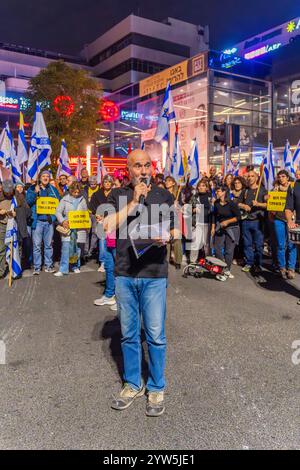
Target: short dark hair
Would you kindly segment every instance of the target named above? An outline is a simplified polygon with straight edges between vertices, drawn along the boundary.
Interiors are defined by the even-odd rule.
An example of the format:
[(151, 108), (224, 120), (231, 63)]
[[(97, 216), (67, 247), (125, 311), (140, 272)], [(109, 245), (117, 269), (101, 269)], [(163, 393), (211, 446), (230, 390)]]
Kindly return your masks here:
[(74, 181), (74, 183), (73, 181), (69, 188), (69, 193), (72, 195), (73, 192), (77, 190), (79, 190), (81, 194), (82, 190), (81, 189), (81, 185), (78, 181)]
[(238, 181), (242, 184), (243, 188), (247, 187), (246, 186), (246, 183), (244, 179), (245, 178), (239, 177), (241, 176), (238, 176), (234, 177), (234, 178), (232, 182), (232, 187), (234, 187), (235, 182)]
[(285, 175), (288, 179), (290, 179), (290, 175), (289, 174), (286, 170), (283, 169), (281, 170), (277, 173), (277, 177), (281, 175)]

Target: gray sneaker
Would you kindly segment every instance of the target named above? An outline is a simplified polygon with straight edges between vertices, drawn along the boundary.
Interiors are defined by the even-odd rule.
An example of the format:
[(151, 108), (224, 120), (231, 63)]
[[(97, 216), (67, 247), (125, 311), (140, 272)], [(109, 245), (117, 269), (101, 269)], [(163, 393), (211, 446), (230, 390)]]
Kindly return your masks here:
[(145, 393), (145, 389), (144, 384), (140, 390), (136, 390), (132, 388), (129, 384), (125, 383), (118, 397), (113, 397), (113, 399), (111, 403), (111, 408), (121, 411), (128, 408), (133, 402), (136, 398), (143, 396)]
[(45, 270), (46, 273), (55, 273), (55, 271), (56, 271), (54, 267), (50, 266), (52, 267), (46, 267)]
[(158, 392), (148, 392), (148, 395), (146, 407), (146, 415), (150, 417), (157, 417), (163, 414), (165, 410), (164, 401), (164, 393), (165, 392), (162, 391)]

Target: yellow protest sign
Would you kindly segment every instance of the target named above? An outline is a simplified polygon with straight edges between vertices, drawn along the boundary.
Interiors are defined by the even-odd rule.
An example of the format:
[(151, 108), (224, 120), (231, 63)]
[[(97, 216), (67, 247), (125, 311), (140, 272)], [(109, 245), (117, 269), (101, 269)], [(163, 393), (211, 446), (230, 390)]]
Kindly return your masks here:
[(37, 199), (36, 208), (37, 214), (42, 215), (55, 215), (56, 209), (59, 203), (58, 199), (57, 198), (47, 197), (38, 197)]
[(280, 191), (271, 191), (269, 193), (268, 192), (269, 198), (267, 202), (267, 210), (270, 211), (275, 212), (280, 211), (284, 211), (286, 203), (287, 193), (288, 192)]
[(89, 213), (88, 211), (71, 211), (68, 213), (68, 217), (69, 225), (70, 229), (88, 229), (91, 227), (91, 223)]

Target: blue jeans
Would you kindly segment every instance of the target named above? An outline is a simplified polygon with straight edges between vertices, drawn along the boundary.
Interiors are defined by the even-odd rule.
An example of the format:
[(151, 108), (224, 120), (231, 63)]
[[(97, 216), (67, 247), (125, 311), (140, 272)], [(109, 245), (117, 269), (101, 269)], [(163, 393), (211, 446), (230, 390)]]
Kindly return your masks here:
[(246, 264), (252, 266), (255, 264), (257, 266), (261, 266), (263, 258), (263, 251), (264, 237), (261, 220), (244, 220), (242, 223), (242, 231), (244, 246), (244, 252)]
[(167, 278), (136, 278), (116, 276), (116, 295), (121, 325), (122, 337), (121, 343), (123, 355), (124, 367), (124, 381), (129, 384), (136, 390), (140, 389), (142, 384), (141, 377), (142, 354), (141, 335), (141, 317), (142, 315), (148, 349), (149, 363), (149, 377), (146, 385), (148, 391), (162, 391), (165, 387), (165, 379), (164, 375), (166, 351), (165, 320), (166, 316), (166, 298)]
[[(69, 274), (69, 252), (70, 242), (68, 241), (62, 241), (61, 257), (59, 271), (65, 274)], [(80, 269), (80, 259), (81, 251), (79, 247), (77, 245), (77, 248), (78, 260), (76, 264), (71, 265), (72, 272), (76, 268)]]
[(99, 239), (99, 260), (100, 264), (101, 264), (105, 262), (106, 250), (106, 239), (101, 239), (103, 238)]
[[(279, 268), (286, 268), (286, 264), (288, 269), (295, 270), (296, 263), (297, 257), (297, 246), (289, 241), (287, 224), (284, 220), (274, 219), (274, 227), (276, 235), (277, 243), (277, 252)], [(286, 258), (286, 250), (287, 252), (287, 261)]]
[(53, 263), (53, 250), (52, 243), (54, 230), (53, 223), (49, 224), (48, 222), (38, 220), (37, 223), (36, 228), (32, 230), (33, 248), (33, 264), (35, 270), (40, 270), (42, 263), (42, 254), (41, 256), (42, 248), (42, 243), (44, 243), (44, 251), (45, 267), (48, 268), (52, 267)]
[(105, 261), (104, 263), (106, 275), (106, 285), (104, 295), (109, 298), (113, 297), (115, 294), (115, 280), (114, 271), (115, 263), (116, 249), (114, 248), (108, 248), (107, 246), (106, 251)]

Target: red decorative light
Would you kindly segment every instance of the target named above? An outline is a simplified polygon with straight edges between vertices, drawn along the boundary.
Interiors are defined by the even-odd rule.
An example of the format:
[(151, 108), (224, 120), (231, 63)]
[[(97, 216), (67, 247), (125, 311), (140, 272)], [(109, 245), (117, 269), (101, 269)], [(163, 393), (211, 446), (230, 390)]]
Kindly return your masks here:
[(73, 101), (71, 97), (69, 96), (65, 96), (61, 95), (56, 97), (53, 102), (55, 111), (59, 114), (65, 117), (70, 117), (74, 112), (75, 106)]
[(112, 122), (118, 119), (120, 115), (120, 112), (119, 107), (115, 102), (107, 100), (104, 100), (101, 105), (99, 111), (100, 114), (102, 119), (107, 122)]

